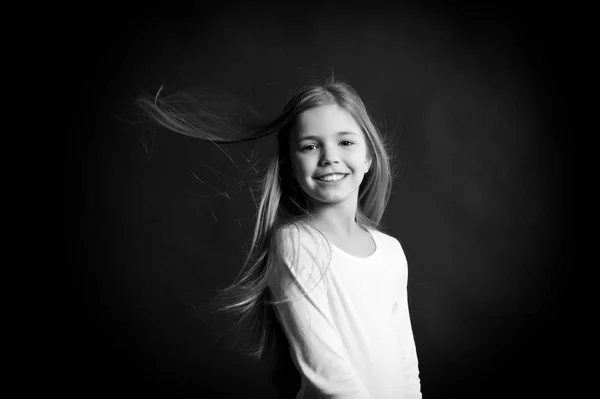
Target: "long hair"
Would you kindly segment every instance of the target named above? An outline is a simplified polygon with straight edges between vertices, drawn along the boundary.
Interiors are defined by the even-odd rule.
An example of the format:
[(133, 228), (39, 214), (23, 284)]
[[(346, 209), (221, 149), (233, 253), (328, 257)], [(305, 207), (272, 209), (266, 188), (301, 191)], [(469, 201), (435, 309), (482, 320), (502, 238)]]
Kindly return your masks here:
[(289, 145), (290, 133), (299, 116), (307, 110), (326, 105), (335, 104), (350, 114), (363, 131), (372, 163), (359, 188), (356, 220), (361, 226), (378, 229), (391, 192), (393, 177), (390, 160), (390, 142), (382, 135), (373, 122), (363, 102), (355, 90), (348, 84), (331, 77), (322, 84), (308, 85), (290, 98), (277, 118), (260, 126), (248, 127), (231, 123), (220, 116), (210, 112), (201, 104), (194, 102), (192, 97), (180, 93), (174, 96), (160, 97), (160, 91), (154, 98), (147, 96), (139, 97), (138, 103), (148, 116), (163, 127), (178, 133), (221, 144), (254, 140), (273, 133), (277, 135), (276, 151), (269, 163), (263, 178), (258, 181), (260, 195), (251, 247), (247, 253), (245, 262), (233, 283), (220, 292), (217, 299), (223, 304), (216, 310), (232, 312), (239, 316), (236, 325), (249, 318), (254, 332), (253, 343), (245, 353), (258, 359), (262, 357), (269, 339), (273, 333), (276, 321), (273, 305), (287, 300), (275, 301), (272, 297), (267, 285), (276, 265), (272, 261), (277, 247), (282, 245), (280, 231), (283, 226), (306, 227), (304, 222), (312, 216), (306, 196), (293, 175)]

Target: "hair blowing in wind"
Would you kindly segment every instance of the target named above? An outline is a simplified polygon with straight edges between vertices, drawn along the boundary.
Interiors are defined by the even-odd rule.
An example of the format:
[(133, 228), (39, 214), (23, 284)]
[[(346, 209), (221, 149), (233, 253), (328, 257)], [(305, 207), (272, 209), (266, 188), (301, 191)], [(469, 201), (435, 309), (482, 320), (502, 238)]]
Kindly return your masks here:
[(239, 316), (236, 325), (249, 318), (254, 331), (253, 345), (244, 352), (258, 359), (262, 356), (276, 320), (273, 310), (274, 301), (268, 288), (268, 282), (274, 268), (269, 256), (282, 244), (277, 227), (285, 225), (302, 226), (303, 219), (311, 216), (311, 211), (305, 195), (294, 178), (289, 150), (289, 136), (296, 120), (304, 111), (321, 106), (335, 104), (350, 114), (363, 131), (373, 163), (359, 189), (356, 222), (364, 226), (378, 228), (391, 192), (393, 177), (390, 159), (390, 143), (377, 129), (356, 91), (348, 84), (331, 77), (322, 84), (315, 84), (304, 87), (296, 94), (290, 97), (280, 114), (272, 120), (265, 120), (260, 113), (231, 96), (216, 96), (186, 93), (180, 90), (169, 94), (162, 85), (155, 96), (143, 95), (138, 98), (137, 103), (151, 121), (170, 131), (220, 145), (255, 140), (273, 134), (278, 136), (275, 152), (258, 182), (259, 192), (252, 243), (246, 255), (246, 259), (233, 283), (220, 292), (218, 298), (220, 304), (217, 310), (231, 312)]

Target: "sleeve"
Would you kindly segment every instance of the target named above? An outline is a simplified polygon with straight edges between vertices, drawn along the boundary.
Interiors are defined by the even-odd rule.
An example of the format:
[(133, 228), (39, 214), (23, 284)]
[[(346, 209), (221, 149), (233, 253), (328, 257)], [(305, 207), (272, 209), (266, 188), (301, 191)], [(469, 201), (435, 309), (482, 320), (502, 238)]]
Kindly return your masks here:
[(408, 283), (408, 270), (405, 255), (398, 241), (400, 253), (401, 265), (398, 292), (398, 299), (396, 316), (395, 320), (397, 331), (401, 341), (401, 345), (403, 353), (403, 367), (405, 390), (405, 399), (422, 399), (419, 372), (419, 368), (416, 347), (411, 324), (408, 302), (407, 281)]
[[(314, 397), (332, 399), (371, 399), (368, 392), (350, 361), (340, 335), (334, 323), (328, 303), (325, 281), (310, 253), (298, 240), (298, 250), (293, 253), (287, 245), (281, 245), (284, 249), (275, 253), (274, 273), (268, 284), (276, 301), (291, 297), (291, 301), (276, 304), (275, 307), (289, 344), (295, 362), (307, 383), (306, 390), (307, 397)], [(288, 244), (293, 237), (288, 237), (285, 240)]]

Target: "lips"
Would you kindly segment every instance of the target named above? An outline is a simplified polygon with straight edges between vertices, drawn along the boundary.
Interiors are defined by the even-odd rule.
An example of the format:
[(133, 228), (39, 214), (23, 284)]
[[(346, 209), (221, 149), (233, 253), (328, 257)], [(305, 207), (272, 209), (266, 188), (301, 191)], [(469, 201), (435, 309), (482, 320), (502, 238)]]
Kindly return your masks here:
[(327, 173), (322, 175), (314, 176), (316, 178), (320, 178), (332, 175), (345, 175), (348, 173), (336, 172), (330, 172), (332, 173)]
[(328, 181), (333, 182), (338, 181), (344, 178), (348, 174), (340, 173), (330, 173), (332, 174), (327, 174), (319, 176), (316, 176), (315, 179), (326, 182)]

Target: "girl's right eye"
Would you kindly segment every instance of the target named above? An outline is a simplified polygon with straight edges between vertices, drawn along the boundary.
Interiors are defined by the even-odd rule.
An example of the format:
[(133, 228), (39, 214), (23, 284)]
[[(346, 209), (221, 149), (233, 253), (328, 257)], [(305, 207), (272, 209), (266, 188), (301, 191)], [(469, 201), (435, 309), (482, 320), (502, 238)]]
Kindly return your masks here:
[(305, 146), (301, 148), (301, 151), (309, 151), (310, 149), (310, 147), (316, 147), (316, 145), (312, 144)]

